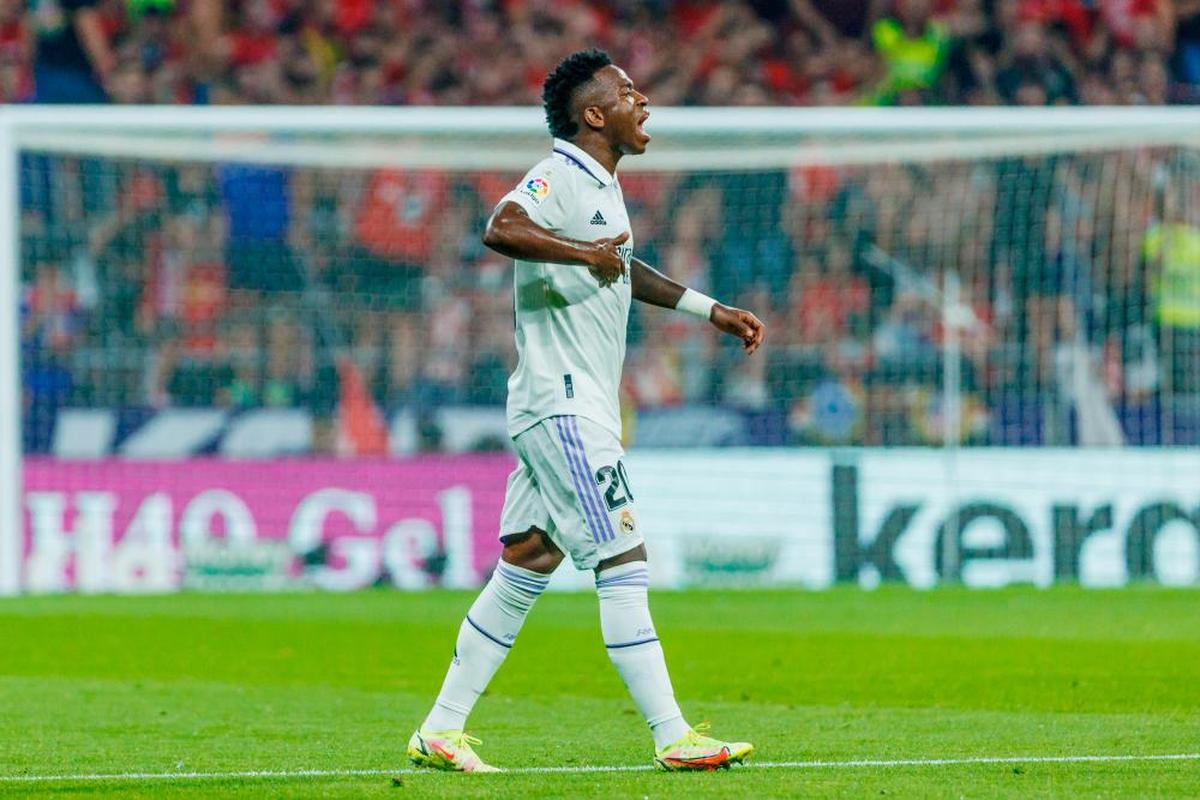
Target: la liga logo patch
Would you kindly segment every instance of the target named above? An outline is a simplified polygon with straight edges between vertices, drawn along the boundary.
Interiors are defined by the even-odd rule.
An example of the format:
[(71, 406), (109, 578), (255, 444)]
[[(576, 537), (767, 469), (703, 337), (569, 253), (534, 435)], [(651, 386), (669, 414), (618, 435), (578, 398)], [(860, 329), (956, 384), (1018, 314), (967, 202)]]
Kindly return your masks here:
[(540, 201), (546, 197), (550, 190), (550, 184), (544, 177), (536, 177), (531, 179), (525, 184), (524, 188), (527, 193), (536, 200)]

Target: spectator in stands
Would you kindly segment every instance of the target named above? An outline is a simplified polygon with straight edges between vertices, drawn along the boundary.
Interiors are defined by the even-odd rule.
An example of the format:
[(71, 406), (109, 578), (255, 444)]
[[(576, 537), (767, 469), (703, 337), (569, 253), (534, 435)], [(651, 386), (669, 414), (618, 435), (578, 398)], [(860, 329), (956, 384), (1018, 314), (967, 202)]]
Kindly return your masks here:
[(145, 379), (147, 403), (153, 408), (176, 407), (210, 407), (223, 405), (219, 390), (229, 382), (228, 366), (208, 359), (193, 359), (186, 354), (179, 326), (173, 322), (165, 321), (156, 329), (154, 350)]
[(875, 330), (872, 340), (872, 350), (876, 361), (877, 377), (899, 386), (913, 381), (927, 382), (939, 369), (938, 353), (933, 344), (934, 327), (933, 314), (928, 300), (910, 292), (898, 295)]
[(228, 283), (231, 290), (231, 300), (237, 307), (258, 302), (263, 294), (275, 295), (275, 303), (295, 294), (304, 286), (301, 270), (291, 247), (295, 217), (292, 213), (292, 186), (290, 170), (280, 167), (237, 164), (223, 164), (217, 171), (218, 184), (225, 214), (227, 237), (225, 257)]
[(1078, 96), (1082, 104), (1104, 106), (1117, 104), (1118, 97), (1114, 88), (1102, 73), (1095, 71), (1090, 71), (1081, 78), (1078, 84)]
[(22, 0), (0, 0), (0, 102), (9, 103), (25, 102), (33, 98), (33, 76), (30, 68), (34, 43)]
[(77, 294), (60, 265), (53, 260), (46, 260), (36, 265), (33, 271), (34, 281), (26, 290), (22, 304), (23, 317), (22, 330), (22, 339), (35, 349), (62, 353), (70, 351), (82, 330), (82, 314)]
[[(769, 408), (772, 400), (767, 359), (750, 359), (731, 357), (733, 354), (723, 347), (714, 347), (720, 361), (713, 376), (718, 384), (716, 399), (725, 406), (750, 411), (760, 411)], [(765, 288), (758, 286), (743, 294), (738, 302), (753, 303), (755, 308), (771, 309), (771, 298)], [(769, 313), (769, 318), (775, 314)]]
[(1175, 74), (1180, 82), (1193, 85), (1200, 84), (1200, 0), (1176, 0), (1174, 4), (1176, 27)]
[(760, 282), (778, 298), (787, 285), (791, 269), (791, 243), (781, 224), (781, 215), (787, 190), (787, 175), (782, 171), (773, 170), (743, 173), (718, 173), (711, 178), (711, 184), (720, 190), (722, 213), (720, 220), (723, 236), (709, 282), (719, 296), (735, 296), (746, 287)]
[[(35, 40), (44, 75), (42, 95), (48, 99), (56, 92), (55, 65), (67, 64), (72, 97), (113, 95), (120, 102), (143, 101), (379, 104), (383, 103), (514, 104), (537, 102), (538, 76), (562, 53), (596, 42), (616, 50), (638, 81), (649, 87), (660, 104), (843, 103), (861, 94), (880, 102), (993, 102), (998, 95), (1012, 103), (1022, 88), (1039, 82), (1050, 104), (1073, 99), (1069, 88), (1099, 70), (1114, 51), (1167, 59), (1173, 53), (1170, 96), (1192, 97), (1200, 68), (1192, 68), (1197, 12), (1186, 2), (1175, 13), (1169, 0), (794, 0), (788, 2), (670, 2), (661, 6), (511, 3), (495, 8), (456, 3), (276, 3), (260, 0), (233, 3), (225, 14), (222, 0), (135, 0), (122, 9), (88, 0), (38, 0), (33, 36), (24, 30), (11, 0), (0, 6), (0, 89), (19, 98), (34, 48), (21, 45)], [(998, 70), (1007, 67), (1003, 86), (997, 86)], [(1026, 103), (1039, 92), (1024, 90)]]
[(1100, 18), (1117, 47), (1133, 49), (1144, 52), (1168, 53), (1173, 44), (1175, 21), (1175, 13), (1172, 7), (1172, 0), (1096, 0)]
[(1158, 106), (1165, 105), (1171, 102), (1168, 70), (1164, 59), (1156, 53), (1147, 53), (1142, 56), (1138, 74), (1139, 78), (1138, 83), (1140, 91), (1130, 99), (1133, 104)]
[(844, 338), (860, 338), (867, 329), (869, 312), (871, 307), (870, 288), (865, 280), (851, 273), (851, 254), (847, 244), (833, 241), (825, 252), (810, 262), (799, 277), (798, 297), (794, 299), (790, 309), (792, 317), (788, 324), (797, 326), (800, 342), (810, 345), (834, 344), (840, 346)]
[(87, 237), (87, 257), (95, 265), (96, 279), (101, 288), (97, 313), (104, 321), (106, 331), (131, 345), (148, 332), (147, 319), (140, 314), (146, 279), (150, 272), (149, 264), (157, 251), (163, 212), (160, 205), (164, 198), (158, 175), (151, 169), (126, 165), (108, 177), (116, 179), (104, 191), (98, 192), (98, 199), (108, 199), (109, 207), (79, 210), (93, 221)]
[(228, 382), (217, 385), (217, 405), (238, 409), (255, 407), (263, 404), (260, 388), (262, 380), (262, 358), (263, 348), (260, 327), (256, 322), (228, 319), (221, 331), (220, 352), (223, 364), (228, 364), (228, 372), (221, 372)]
[(628, 401), (639, 407), (664, 407), (681, 405), (684, 400), (684, 390), (682, 378), (682, 361), (678, 344), (679, 335), (663, 314), (646, 314), (641, 326), (645, 337), (627, 356), (628, 367), (623, 374), (623, 394)]
[(515, 353), (512, 329), (513, 290), (511, 265), (490, 256), (477, 266), (475, 288), (472, 294), (470, 365), (465, 377), (464, 398), (466, 402), (475, 405), (503, 405), (507, 397), (507, 383)]
[(1052, 48), (1052, 43), (1042, 22), (1033, 17), (1019, 18), (1010, 38), (1008, 48), (1000, 54), (998, 71), (996, 75), (996, 87), (1000, 97), (1011, 103), (1025, 105), (1054, 105), (1075, 100), (1076, 94), (1071, 72)]
[(267, 407), (286, 408), (302, 407), (307, 401), (307, 391), (311, 384), (314, 371), (312, 342), (307, 330), (302, 330), (292, 312), (282, 307), (275, 307), (268, 311), (264, 351), (265, 357), (264, 379), (262, 391), (262, 405)]
[[(354, 284), (361, 315), (357, 337), (364, 343), (381, 335), (387, 338), (387, 357), (384, 364), (385, 379), (393, 395), (383, 399), (391, 401), (414, 389), (421, 367), (421, 327), (418, 315), (423, 305), (422, 282), (433, 254), (441, 216), (447, 210), (446, 199), (449, 184), (444, 173), (435, 170), (403, 171), (387, 168), (372, 170), (363, 177), (353, 221), (355, 244), (352, 250)], [(448, 226), (456, 219), (447, 213), (445, 220)]]
[(932, 0), (895, 0), (894, 13), (878, 20), (872, 28), (872, 37), (876, 51), (885, 63), (886, 75), (874, 95), (878, 104), (918, 104), (928, 97), (936, 98), (938, 85), (946, 66), (952, 44), (951, 34), (942, 22), (934, 18)]
[[(684, 285), (693, 286), (702, 291), (711, 286), (714, 265), (711, 253), (719, 231), (720, 195), (713, 186), (696, 190), (676, 211), (669, 223), (672, 227), (670, 243), (657, 263), (666, 274)], [(707, 402), (712, 399), (716, 342), (711, 333), (711, 327), (701, 320), (683, 315), (670, 315), (664, 332), (676, 354), (679, 387), (683, 401), (691, 403)], [(644, 345), (651, 345), (653, 338), (643, 332)]]
[[(623, 398), (639, 407), (673, 406), (689, 403), (707, 402), (712, 399), (715, 342), (708, 332), (712, 327), (700, 321), (647, 308), (631, 308), (632, 321), (628, 361), (632, 367), (624, 372)], [(669, 239), (660, 258), (645, 255), (674, 280), (703, 289), (709, 284), (715, 263), (710, 254), (720, 228), (719, 221), (721, 195), (716, 186), (707, 183), (694, 186), (674, 210)], [(644, 252), (640, 239), (638, 252)]]
[[(416, 375), (407, 383), (391, 382), (395, 393), (388, 401), (408, 401), (423, 411), (447, 403), (461, 402), (464, 391), (463, 383), (469, 373), (468, 352), (472, 322), (472, 292), (467, 284), (472, 272), (465, 270), (460, 248), (465, 230), (462, 208), (446, 210), (445, 225), (434, 232), (436, 239), (429, 255), (429, 275), (423, 280), (427, 325), (418, 331), (419, 318), (412, 314), (392, 314), (394, 337), (401, 328), (404, 339), (394, 338), (390, 355), (393, 364), (389, 378), (404, 377), (395, 370), (406, 369), (408, 361), (416, 362)], [(401, 360), (405, 362), (404, 368), (395, 363)]]
[(201, 238), (200, 227), (195, 217), (180, 215), (166, 220), (161, 245), (155, 248), (145, 281), (145, 291), (141, 304), (148, 326), (170, 324), (179, 328), (183, 352), (192, 359), (211, 361), (217, 350), (217, 326), (227, 307), (227, 290), (223, 265), (218, 258), (219, 252)]
[(1187, 394), (1200, 394), (1200, 201), (1200, 192), (1191, 186), (1188, 190), (1173, 189), (1165, 192), (1163, 218), (1147, 230), (1143, 244), (1143, 251), (1152, 276), (1154, 314), (1160, 330), (1160, 345), (1167, 361), (1167, 378), (1172, 391)]
[(22, 328), (22, 379), (24, 414), (27, 424), (22, 426), (26, 450), (44, 451), (49, 444), (58, 410), (71, 400), (75, 387), (71, 361), (71, 355), (83, 330), (83, 319), (77, 294), (50, 249), (43, 249), (41, 254), (45, 259), (34, 267), (32, 284), (25, 288), (21, 302)]
[(116, 65), (108, 31), (104, 27), (98, 7), (100, 0), (38, 0), (33, 14), (35, 39), (34, 71), (37, 102), (46, 103), (107, 103), (109, 98), (105, 87)]
[[(972, 312), (968, 319), (961, 321), (957, 331), (961, 350), (964, 360), (964, 372), (972, 389), (991, 390), (992, 386), (990, 373), (996, 356), (994, 349), (997, 343), (994, 305), (990, 298), (990, 276), (986, 270), (967, 270), (960, 278), (960, 303)], [(943, 348), (947, 332), (944, 326), (944, 319), (939, 319), (935, 325), (934, 341)], [(944, 279), (941, 289), (945, 291)]]
[(1048, 219), (1055, 200), (1055, 184), (1059, 160), (1053, 156), (1031, 157), (1002, 159), (994, 164), (995, 216), (990, 259), (996, 273), (1008, 282), (1001, 289), (1011, 295), (1014, 307), (1013, 334), (1018, 341), (1028, 346), (1022, 350), (1028, 360), (1022, 367), (1025, 387), (1047, 387), (1051, 368), (1051, 334), (1058, 293), (1049, 273), (1047, 246)]
[(319, 43), (306, 40), (306, 31), (289, 31), (281, 38), (279, 48), (279, 61), (282, 80), (282, 93), (288, 103), (294, 105), (316, 105), (322, 103), (328, 95), (327, 82), (323, 79), (321, 58), (325, 55)]
[(866, 0), (789, 0), (790, 9), (797, 23), (814, 44), (819, 44), (822, 49), (837, 47), (842, 38), (860, 38), (863, 34), (863, 26), (867, 19), (868, 7)]
[[(952, 267), (987, 330), (964, 333), (967, 374), (993, 399), (1015, 388), (1041, 402), (1052, 396), (1054, 356), (1079, 325), (1105, 354), (1111, 391), (1146, 402), (1191, 387), (1200, 355), (1189, 349), (1188, 270), (1200, 221), (1172, 212), (1150, 228), (1151, 172), (1176, 169), (1148, 150), (1132, 172), (1113, 155), (1004, 158), (965, 170), (947, 164), (885, 164), (729, 173), (623, 175), (621, 185), (638, 221), (638, 249), (669, 274), (719, 295), (755, 292), (780, 315), (783, 336), (766, 355), (726, 374), (706, 326), (640, 309), (631, 318), (629, 395), (642, 404), (719, 403), (792, 412), (807, 441), (912, 441), (911, 417), (934, 409), (944, 335), (929, 295)], [(1200, 68), (1200, 4), (1159, 0), (706, 0), (649, 4), (376, 2), (41, 0), (28, 18), (15, 0), (0, 0), (0, 95), (29, 100), (36, 52), (41, 96), (82, 85), (120, 102), (532, 104), (547, 64), (584, 42), (608, 44), (661, 104), (1015, 103), (1158, 104), (1194, 100)], [(509, 267), (480, 256), (474, 231), (513, 178), (491, 174), (466, 181), (441, 171), (193, 164), (146, 168), (122, 161), (39, 156), (25, 160), (23, 199), (27, 285), (38, 285), (34, 266), (53, 262), (76, 302), (24, 331), (48, 409), (69, 395), (100, 404), (307, 405), (319, 415), (331, 413), (333, 353), (347, 346), (380, 406), (502, 402), (512, 357)], [(54, 315), (72, 331), (58, 351), (43, 344)], [(64, 85), (54, 61), (69, 52), (81, 57)], [(1070, 204), (1092, 227), (1071, 223)]]

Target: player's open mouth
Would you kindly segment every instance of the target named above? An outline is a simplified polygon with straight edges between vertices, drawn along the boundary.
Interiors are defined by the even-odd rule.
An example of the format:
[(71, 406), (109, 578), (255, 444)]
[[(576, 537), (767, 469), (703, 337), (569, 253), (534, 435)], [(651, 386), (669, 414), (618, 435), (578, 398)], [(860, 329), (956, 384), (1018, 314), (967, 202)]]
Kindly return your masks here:
[(638, 120), (635, 125), (636, 132), (642, 137), (649, 138), (649, 134), (644, 129), (644, 124), (650, 115), (649, 112), (644, 112), (642, 116)]

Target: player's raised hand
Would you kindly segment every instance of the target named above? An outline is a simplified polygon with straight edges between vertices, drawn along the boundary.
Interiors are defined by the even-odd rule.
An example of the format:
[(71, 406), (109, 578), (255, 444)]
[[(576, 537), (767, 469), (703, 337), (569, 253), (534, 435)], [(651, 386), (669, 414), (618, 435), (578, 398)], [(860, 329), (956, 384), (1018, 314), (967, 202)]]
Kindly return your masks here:
[(717, 303), (713, 307), (710, 316), (710, 320), (714, 326), (723, 332), (742, 338), (744, 348), (747, 354), (752, 354), (762, 343), (765, 333), (765, 325), (751, 312)]
[(615, 237), (598, 239), (593, 242), (593, 251), (587, 267), (591, 273), (599, 282), (601, 286), (608, 286), (615, 282), (625, 273), (625, 263), (617, 247), (629, 239), (629, 232), (624, 232)]

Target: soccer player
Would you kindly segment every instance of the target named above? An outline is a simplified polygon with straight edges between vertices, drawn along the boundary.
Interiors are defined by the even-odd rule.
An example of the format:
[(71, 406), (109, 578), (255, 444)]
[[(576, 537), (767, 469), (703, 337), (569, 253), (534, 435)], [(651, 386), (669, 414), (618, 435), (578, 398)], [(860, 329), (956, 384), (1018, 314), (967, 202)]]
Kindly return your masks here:
[(499, 203), (483, 235), (486, 246), (515, 259), (515, 333), (519, 360), (508, 386), (507, 420), (520, 463), (509, 477), (500, 530), (503, 551), (497, 567), (461, 625), (451, 665), (432, 710), (410, 740), (407, 754), (416, 765), (455, 771), (495, 771), (472, 750), (480, 742), (463, 731), (469, 713), (510, 650), (527, 615), (566, 553), (578, 569), (595, 570), (603, 639), (611, 659), (650, 728), (656, 748), (655, 765), (664, 770), (715, 769), (743, 761), (754, 749), (750, 743), (718, 741), (690, 727), (677, 704), (647, 600), (647, 556), (622, 455), (618, 389), (625, 352), (628, 311), (632, 299), (701, 316), (721, 331), (739, 337), (747, 354), (761, 345), (765, 327), (752, 313), (723, 305), (677, 283), (634, 257), (630, 225), (615, 169), (622, 156), (642, 154), (652, 138), (644, 131), (648, 100), (602, 50), (586, 50), (567, 57), (544, 81), (543, 100), (554, 149)]

